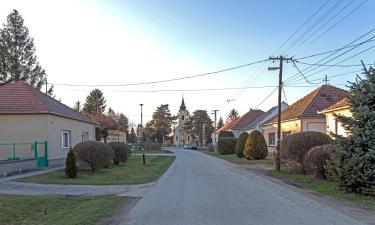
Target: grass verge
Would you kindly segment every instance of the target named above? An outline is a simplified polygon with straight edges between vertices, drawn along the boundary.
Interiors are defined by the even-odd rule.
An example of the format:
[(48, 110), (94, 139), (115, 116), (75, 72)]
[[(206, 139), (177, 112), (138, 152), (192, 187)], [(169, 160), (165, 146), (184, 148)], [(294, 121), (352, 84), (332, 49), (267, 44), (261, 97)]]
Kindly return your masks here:
[(65, 175), (64, 170), (60, 170), (43, 174), (22, 178), (15, 181), (34, 183), (49, 184), (69, 184), (102, 185), (125, 184), (137, 184), (148, 183), (156, 180), (167, 170), (174, 160), (175, 156), (146, 156), (146, 164), (142, 165), (142, 158), (139, 156), (131, 156), (126, 163), (121, 163), (117, 166), (112, 164), (109, 168), (105, 168), (97, 172), (93, 173), (85, 166), (79, 166), (78, 176), (74, 179), (66, 178)]
[(217, 152), (200, 151), (200, 152), (223, 159), (233, 163), (242, 164), (273, 164), (273, 160), (272, 159), (254, 160), (248, 160), (245, 158), (239, 158), (235, 155), (237, 154), (222, 155)]
[(133, 149), (132, 152), (132, 154), (143, 154), (141, 153), (150, 154), (154, 154), (163, 153), (161, 154), (169, 153), (173, 154), (173, 152), (166, 150), (146, 150), (142, 151), (138, 149)]
[(61, 225), (80, 224), (95, 224), (98, 222), (111, 215), (120, 204), (126, 203), (127, 198), (123, 197), (113, 197), (77, 198), (55, 197), (33, 196), (0, 195), (0, 224), (5, 224), (9, 225), (16, 224), (57, 224)]
[(270, 171), (271, 175), (277, 177), (286, 178), (293, 181), (303, 185), (307, 188), (315, 191), (321, 193), (341, 199), (360, 204), (361, 205), (369, 207), (375, 207), (375, 197), (367, 196), (361, 196), (353, 193), (349, 193), (339, 189), (338, 185), (333, 182), (325, 181), (327, 180), (322, 180), (309, 176), (298, 174), (294, 172), (290, 171), (279, 171), (281, 172), (274, 171)]

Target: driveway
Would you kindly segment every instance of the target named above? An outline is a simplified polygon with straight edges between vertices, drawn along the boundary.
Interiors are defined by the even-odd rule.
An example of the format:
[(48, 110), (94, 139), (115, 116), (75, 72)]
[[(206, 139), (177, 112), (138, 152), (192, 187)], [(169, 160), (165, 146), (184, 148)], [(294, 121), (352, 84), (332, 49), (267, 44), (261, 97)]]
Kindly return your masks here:
[(168, 171), (157, 183), (134, 207), (119, 224), (138, 225), (229, 225), (235, 224), (240, 225), (302, 225), (329, 225), (333, 224), (342, 225), (359, 225), (367, 223), (358, 220), (359, 216), (349, 208), (332, 206), (303, 193), (288, 185), (274, 181), (262, 175), (249, 171), (243, 171), (233, 164), (217, 158), (195, 151), (178, 149), (174, 151), (176, 155), (176, 160)]

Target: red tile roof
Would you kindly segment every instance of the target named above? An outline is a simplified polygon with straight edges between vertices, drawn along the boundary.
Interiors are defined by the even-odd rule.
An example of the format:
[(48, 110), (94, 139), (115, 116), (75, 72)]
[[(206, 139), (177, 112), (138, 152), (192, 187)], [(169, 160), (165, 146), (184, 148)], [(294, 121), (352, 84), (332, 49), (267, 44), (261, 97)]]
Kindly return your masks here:
[[(296, 102), (283, 111), (281, 115), (281, 120), (284, 121), (295, 119), (304, 119), (308, 118), (312, 119), (319, 118), (325, 119), (325, 116), (317, 112), (343, 99), (348, 95), (348, 91), (329, 85), (324, 85), (314, 90), (307, 95)], [(264, 124), (277, 123), (277, 115), (275, 117), (264, 123)]]
[(328, 112), (337, 110), (342, 109), (346, 109), (350, 107), (349, 104), (348, 100), (349, 99), (345, 98), (341, 100), (332, 105), (331, 105), (328, 107), (320, 111), (321, 112)]
[(230, 128), (233, 130), (241, 130), (248, 125), (261, 116), (265, 113), (264, 111), (260, 110), (256, 110), (250, 109), (250, 111), (249, 111), (238, 119), (238, 121)]
[(232, 120), (226, 123), (225, 125), (218, 129), (217, 130), (216, 132), (219, 133), (222, 131), (230, 129), (237, 123), (239, 119), (236, 119)]
[(22, 82), (16, 82), (0, 86), (0, 114), (51, 114), (85, 122), (95, 124), (95, 122), (78, 112), (72, 109), (64, 104), (45, 94), (34, 88), (30, 85)]

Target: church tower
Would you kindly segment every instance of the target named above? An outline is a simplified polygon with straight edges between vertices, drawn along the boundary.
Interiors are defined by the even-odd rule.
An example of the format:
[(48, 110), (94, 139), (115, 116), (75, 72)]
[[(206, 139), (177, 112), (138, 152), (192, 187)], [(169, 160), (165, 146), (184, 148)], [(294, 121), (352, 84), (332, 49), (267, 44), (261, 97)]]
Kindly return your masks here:
[(185, 130), (184, 127), (185, 124), (188, 119), (189, 115), (189, 113), (186, 108), (185, 101), (184, 103), (184, 98), (182, 95), (182, 99), (178, 115), (178, 125), (175, 127), (174, 132), (174, 146), (179, 147), (181, 147), (185, 145), (185, 144), (189, 144), (193, 141), (192, 140), (190, 132)]
[(181, 126), (186, 122), (188, 115), (188, 111), (186, 110), (185, 101), (184, 103), (184, 99), (182, 96), (182, 100), (179, 111), (179, 123)]

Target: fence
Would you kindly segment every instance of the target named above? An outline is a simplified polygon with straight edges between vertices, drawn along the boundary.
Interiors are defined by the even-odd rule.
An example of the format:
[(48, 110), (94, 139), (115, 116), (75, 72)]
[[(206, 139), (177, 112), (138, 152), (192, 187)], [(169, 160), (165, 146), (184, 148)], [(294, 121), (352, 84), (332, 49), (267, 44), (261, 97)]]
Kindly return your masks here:
[(46, 141), (40, 142), (34, 141), (36, 142), (24, 143), (0, 143), (0, 161), (12, 161), (17, 160), (34, 159), (38, 161), (38, 167), (43, 167), (48, 166), (48, 154), (47, 143)]

